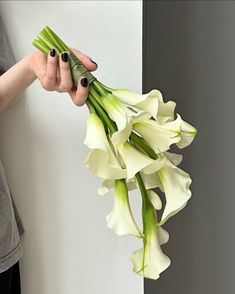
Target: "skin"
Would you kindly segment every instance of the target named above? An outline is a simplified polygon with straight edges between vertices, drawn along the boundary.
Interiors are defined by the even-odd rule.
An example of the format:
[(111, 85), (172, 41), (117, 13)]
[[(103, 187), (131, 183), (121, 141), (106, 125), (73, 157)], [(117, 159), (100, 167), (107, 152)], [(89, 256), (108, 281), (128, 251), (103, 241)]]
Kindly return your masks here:
[[(0, 76), (0, 111), (4, 111), (16, 103), (18, 98), (25, 90), (29, 86), (37, 79), (39, 79), (43, 88), (48, 91), (67, 92), (71, 97), (75, 105), (81, 106), (85, 103), (89, 90), (89, 86), (84, 88), (81, 84), (81, 78), (78, 83), (77, 87), (73, 87), (69, 61), (64, 63), (60, 54), (59, 58), (50, 56), (50, 54), (47, 56), (39, 51), (36, 51), (29, 54), (13, 66), (6, 72)], [(76, 49), (71, 49), (89, 71), (93, 71), (97, 69), (97, 65), (93, 63), (89, 57)]]

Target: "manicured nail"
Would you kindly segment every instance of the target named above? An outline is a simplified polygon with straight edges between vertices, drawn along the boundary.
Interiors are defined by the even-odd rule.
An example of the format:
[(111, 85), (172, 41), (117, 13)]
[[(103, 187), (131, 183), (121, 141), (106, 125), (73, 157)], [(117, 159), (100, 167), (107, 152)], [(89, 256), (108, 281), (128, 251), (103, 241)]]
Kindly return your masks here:
[(81, 80), (81, 84), (83, 87), (87, 87), (88, 85), (88, 79), (86, 78), (82, 78)]
[(63, 53), (62, 54), (62, 59), (64, 62), (68, 62), (68, 54), (69, 53), (65, 52)]
[(90, 61), (97, 66), (98, 66), (97, 63), (90, 58)]
[(54, 48), (50, 50), (50, 55), (51, 57), (55, 57), (56, 53), (55, 49)]

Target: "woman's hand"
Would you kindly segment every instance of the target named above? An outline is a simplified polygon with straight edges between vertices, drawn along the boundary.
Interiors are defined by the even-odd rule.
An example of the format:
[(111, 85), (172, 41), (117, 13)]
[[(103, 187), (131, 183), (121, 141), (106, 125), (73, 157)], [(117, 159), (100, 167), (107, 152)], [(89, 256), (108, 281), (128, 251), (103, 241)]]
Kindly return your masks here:
[[(29, 59), (30, 65), (30, 69), (40, 81), (43, 88), (49, 91), (68, 92), (76, 105), (80, 106), (84, 104), (88, 95), (89, 89), (88, 80), (82, 77), (79, 81), (76, 89), (73, 84), (68, 54), (65, 52), (61, 54), (58, 59), (55, 53), (55, 51), (53, 48), (47, 56), (39, 51), (36, 51), (31, 54)], [(89, 71), (93, 71), (97, 69), (97, 64), (93, 61), (86, 55), (76, 49), (71, 49), (78, 58)]]

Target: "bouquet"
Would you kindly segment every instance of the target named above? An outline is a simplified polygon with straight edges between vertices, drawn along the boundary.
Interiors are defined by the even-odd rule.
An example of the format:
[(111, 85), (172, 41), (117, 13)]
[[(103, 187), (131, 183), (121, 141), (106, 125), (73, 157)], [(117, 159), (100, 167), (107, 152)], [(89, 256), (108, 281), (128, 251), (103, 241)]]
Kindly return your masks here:
[[(175, 145), (180, 149), (190, 145), (198, 131), (191, 125), (182, 119), (180, 115), (175, 113), (176, 102), (170, 101), (164, 102), (161, 92), (155, 89), (146, 94), (139, 94), (127, 89), (113, 89), (100, 82), (87, 70), (70, 49), (49, 27), (45, 27), (33, 42), (33, 45), (46, 54), (54, 48), (58, 56), (61, 52), (68, 52), (74, 86), (77, 86), (80, 77), (85, 77), (89, 80), (90, 89), (86, 104), (89, 110), (86, 137), (84, 143), (91, 150), (85, 160), (86, 167), (95, 175), (102, 179), (102, 183), (97, 192), (101, 195), (107, 193), (110, 189), (114, 188), (114, 203), (113, 210), (106, 218), (107, 226), (120, 236), (132, 234), (143, 241), (143, 247), (132, 254), (131, 258), (134, 272), (146, 278), (158, 279), (160, 275), (170, 264), (170, 259), (162, 252), (162, 245), (168, 241), (170, 235), (163, 227), (167, 220), (184, 208), (191, 196), (190, 186), (191, 180), (190, 175), (178, 167), (182, 159), (182, 155), (170, 152), (170, 148)], [(139, 188), (142, 199), (142, 223), (141, 227), (136, 223), (130, 204), (128, 191)], [(166, 198), (163, 206), (158, 190)], [(157, 216), (161, 213), (161, 217)]]

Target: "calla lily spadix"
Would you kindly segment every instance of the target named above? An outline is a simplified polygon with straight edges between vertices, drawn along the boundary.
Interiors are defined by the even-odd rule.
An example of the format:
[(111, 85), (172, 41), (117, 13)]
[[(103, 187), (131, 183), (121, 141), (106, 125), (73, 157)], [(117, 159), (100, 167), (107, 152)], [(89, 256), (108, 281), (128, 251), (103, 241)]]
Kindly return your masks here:
[[(188, 173), (178, 167), (182, 159), (182, 154), (172, 153), (172, 147), (184, 148), (191, 144), (198, 131), (191, 125), (183, 120), (179, 114), (175, 114), (176, 103), (172, 101), (164, 101), (161, 92), (155, 89), (145, 94), (140, 94), (128, 89), (113, 89), (98, 81), (85, 67), (77, 57), (73, 50), (64, 43), (49, 27), (45, 27), (33, 42), (33, 45), (46, 55), (54, 48), (58, 58), (63, 51), (68, 53), (74, 88), (79, 84), (81, 78), (87, 78), (89, 85), (89, 94), (86, 102), (89, 112), (87, 123), (87, 131), (84, 144), (91, 150), (85, 160), (86, 167), (95, 175), (101, 178), (102, 183), (97, 193), (103, 195), (114, 188), (114, 203), (112, 211), (106, 218), (107, 226), (118, 235), (132, 235), (141, 239), (143, 247), (132, 254), (131, 258), (134, 272), (146, 278), (158, 279), (160, 275), (170, 264), (170, 259), (162, 252), (162, 245), (168, 241), (170, 234), (162, 227), (166, 221), (185, 207), (191, 196), (190, 185), (192, 181)], [(129, 200), (128, 191), (139, 188), (142, 198), (142, 218), (143, 228), (139, 228), (133, 214)], [(161, 219), (158, 219), (156, 210), (161, 212)], [(166, 199), (164, 206), (159, 195)]]

